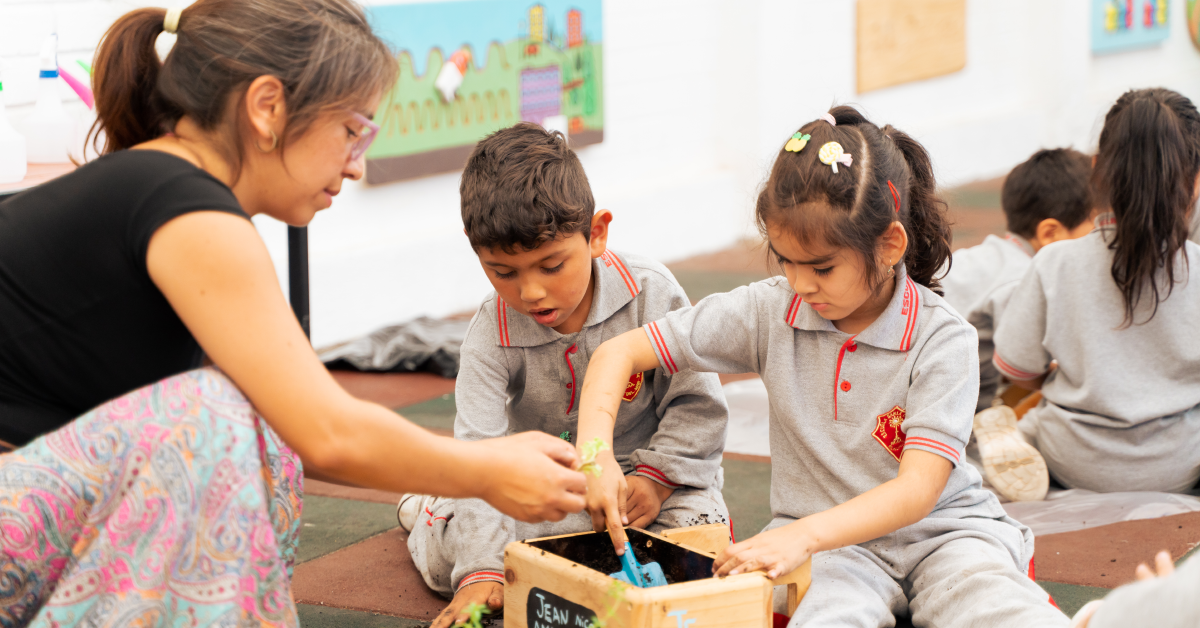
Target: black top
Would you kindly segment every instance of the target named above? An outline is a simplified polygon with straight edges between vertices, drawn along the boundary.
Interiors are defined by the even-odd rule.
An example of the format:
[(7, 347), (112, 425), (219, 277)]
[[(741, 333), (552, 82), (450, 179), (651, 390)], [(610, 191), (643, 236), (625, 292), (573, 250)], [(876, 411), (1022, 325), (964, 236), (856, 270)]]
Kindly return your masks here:
[(155, 150), (127, 150), (101, 157), (58, 179), (0, 201), (0, 438), (19, 445), (61, 426), (103, 402), (166, 377), (200, 366), (203, 356), (198, 344), (148, 275), (146, 260), (149, 241), (158, 228), (172, 219), (193, 211), (214, 210), (247, 217), (229, 187), (183, 159)]

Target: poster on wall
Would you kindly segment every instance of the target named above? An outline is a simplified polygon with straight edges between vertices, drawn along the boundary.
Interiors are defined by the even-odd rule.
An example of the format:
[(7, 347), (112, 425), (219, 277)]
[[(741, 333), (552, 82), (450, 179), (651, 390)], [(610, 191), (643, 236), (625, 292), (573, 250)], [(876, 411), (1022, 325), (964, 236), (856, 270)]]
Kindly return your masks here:
[(1200, 50), (1200, 1), (1196, 0), (1187, 0), (1187, 10), (1188, 30), (1190, 39), (1195, 46)]
[(1157, 45), (1166, 39), (1169, 33), (1169, 0), (1092, 0), (1092, 52), (1098, 54), (1117, 52)]
[(966, 31), (966, 0), (858, 0), (857, 8), (857, 91), (861, 93), (910, 82), (924, 80), (960, 71), (965, 67), (967, 58)]
[(603, 73), (601, 0), (460, 0), (456, 1), (371, 6), (370, 19), (377, 33), (397, 51), (400, 70), (396, 85), (384, 98), (375, 119), (382, 127), (367, 156), (366, 181), (370, 184), (379, 184), (461, 169), (478, 141), (490, 133), (525, 120), (565, 132), (574, 148), (603, 141)]

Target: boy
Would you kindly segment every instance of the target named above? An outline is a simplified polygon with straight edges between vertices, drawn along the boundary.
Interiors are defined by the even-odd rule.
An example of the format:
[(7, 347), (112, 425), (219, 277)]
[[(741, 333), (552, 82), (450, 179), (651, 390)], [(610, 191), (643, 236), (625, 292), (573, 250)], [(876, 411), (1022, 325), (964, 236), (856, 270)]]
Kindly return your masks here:
[(1092, 231), (1095, 201), (1090, 181), (1092, 159), (1073, 149), (1042, 149), (1013, 169), (1007, 177), (1000, 194), (1009, 232), (1002, 238), (990, 234), (981, 245), (954, 252), (950, 274), (942, 281), (946, 300), (977, 329), (979, 342), (980, 386), (973, 431), (978, 452), (970, 455), (982, 461), (984, 476), (999, 494), (1010, 501), (1043, 500), (1050, 480), (1044, 460), (1033, 447), (1015, 436), (1017, 416), (1009, 406), (992, 407), (1002, 376), (993, 362), (994, 335), (1012, 293), (1028, 269), (1033, 255), (1052, 242), (1079, 238)]
[[(605, 249), (612, 213), (594, 210), (594, 200), (580, 162), (561, 137), (532, 124), (521, 124), (495, 133), (478, 144), (465, 169), (460, 190), (464, 230), (496, 292), (482, 304), (467, 331), (456, 388), (455, 438), (475, 440), (536, 429), (575, 443), (580, 388), (591, 354), (601, 342), (689, 305), (688, 298), (668, 270), (657, 262)], [(628, 525), (655, 530), (729, 521), (720, 490), (727, 409), (717, 376), (710, 374), (663, 377), (649, 370), (630, 378), (618, 418), (613, 451), (628, 477)], [(407, 546), (430, 588), (454, 599), (431, 625), (440, 628), (465, 620), (468, 603), (486, 604), (494, 611), (503, 605), (503, 548), (511, 541), (592, 530), (592, 521), (582, 512), (555, 523), (525, 524), (506, 517), (480, 500), (452, 500), (405, 494), (397, 509), (401, 525), (411, 532)]]
[(976, 413), (991, 407), (1002, 376), (993, 363), (993, 336), (1010, 295), (1029, 267), (1032, 256), (1043, 247), (1053, 242), (1081, 237), (1091, 231), (1094, 202), (1090, 181), (1091, 161), (1086, 155), (1071, 149), (1042, 149), (1013, 169), (1004, 182), (1001, 194), (1001, 204), (1006, 217), (1008, 233), (1003, 237), (988, 235), (980, 245), (954, 252), (950, 272), (942, 281), (946, 300), (976, 328), (979, 340), (980, 390)]

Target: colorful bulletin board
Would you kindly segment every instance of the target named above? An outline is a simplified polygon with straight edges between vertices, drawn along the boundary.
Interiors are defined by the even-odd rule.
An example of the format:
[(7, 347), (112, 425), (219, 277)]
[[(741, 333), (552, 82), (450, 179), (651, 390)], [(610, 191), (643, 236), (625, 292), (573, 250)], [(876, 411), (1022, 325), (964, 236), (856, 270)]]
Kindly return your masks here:
[(1200, 1), (1196, 0), (1187, 0), (1187, 15), (1189, 36), (1193, 44), (1200, 49)]
[[(400, 73), (396, 86), (386, 95), (375, 117), (382, 129), (367, 155), (366, 182), (376, 184), (462, 169), (475, 144), (488, 134), (521, 121), (543, 123), (549, 116), (556, 120), (566, 119), (570, 143), (574, 148), (603, 141), (602, 0), (469, 0), (374, 6), (369, 9), (373, 27), (399, 54)], [(451, 56), (465, 50), (469, 56), (454, 101), (447, 102), (434, 85), (444, 63), (452, 63)]]
[(908, 82), (926, 79), (959, 71), (966, 66), (966, 0), (858, 0), (857, 8), (857, 88), (860, 93)]
[(1169, 33), (1169, 0), (1092, 0), (1092, 52), (1098, 54), (1117, 52), (1156, 45), (1166, 39)]

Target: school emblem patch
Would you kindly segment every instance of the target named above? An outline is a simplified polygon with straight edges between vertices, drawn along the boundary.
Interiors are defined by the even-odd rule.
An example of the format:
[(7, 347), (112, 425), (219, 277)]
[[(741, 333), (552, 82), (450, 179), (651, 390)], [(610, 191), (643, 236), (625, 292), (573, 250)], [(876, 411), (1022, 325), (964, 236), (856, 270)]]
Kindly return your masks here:
[(623, 400), (626, 402), (631, 402), (637, 397), (644, 383), (644, 374), (640, 372), (631, 376), (623, 396)]
[(877, 425), (873, 433), (874, 438), (898, 461), (900, 460), (906, 437), (902, 429), (902, 424), (905, 419), (905, 410), (896, 405), (888, 412), (877, 417)]

